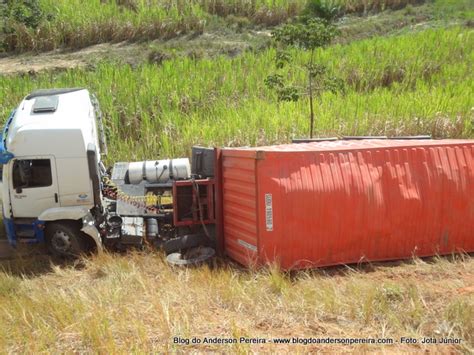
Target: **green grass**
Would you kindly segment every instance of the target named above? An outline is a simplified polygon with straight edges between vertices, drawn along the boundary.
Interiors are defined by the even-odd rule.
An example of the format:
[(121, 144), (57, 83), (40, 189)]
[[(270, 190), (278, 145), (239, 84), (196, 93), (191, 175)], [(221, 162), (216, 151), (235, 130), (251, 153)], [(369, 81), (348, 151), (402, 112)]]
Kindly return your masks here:
[[(4, 35), (0, 34), (0, 48), (7, 52), (44, 51), (60, 48), (80, 48), (94, 44), (107, 42), (138, 41), (157, 39), (167, 39), (187, 33), (200, 33), (218, 17), (227, 19), (229, 23), (237, 23), (246, 26), (274, 26), (302, 13), (308, 0), (124, 0), (34, 0), (39, 2), (43, 14), (39, 24), (33, 26), (29, 23), (16, 19), (13, 15), (6, 23), (10, 31)], [(408, 5), (424, 3), (426, 0), (339, 0), (341, 8), (344, 14), (354, 13), (364, 15), (389, 9), (399, 9)], [(443, 4), (447, 0), (436, 0)], [(27, 9), (23, 12), (28, 13)]]
[(13, 31), (3, 38), (5, 50), (19, 52), (33, 50), (37, 51), (52, 50), (60, 47), (79, 48), (98, 43), (128, 41), (140, 41), (154, 39), (166, 39), (192, 32), (200, 33), (214, 16), (226, 17), (230, 15), (249, 18), (249, 22), (261, 25), (276, 25), (297, 14), (304, 7), (305, 0), (284, 1), (280, 0), (138, 0), (111, 0), (107, 1), (95, 0), (39, 0), (45, 18), (37, 28), (31, 28), (21, 23), (15, 22), (11, 24)]
[[(134, 69), (130, 66), (111, 63), (100, 63), (93, 69), (71, 69), (64, 72), (45, 72), (30, 76), (0, 76), (2, 93), (0, 113), (5, 119), (10, 111), (30, 91), (38, 88), (84, 86), (97, 94), (105, 115), (110, 151), (109, 162), (119, 159), (140, 159), (170, 156), (189, 155), (191, 145), (197, 144), (223, 146), (258, 145), (289, 141), (293, 138), (308, 135), (308, 102), (278, 103), (274, 94), (266, 89), (263, 80), (272, 70), (274, 51), (270, 49), (260, 53), (248, 52), (233, 59), (222, 56), (213, 59), (193, 60), (189, 58), (179, 58), (164, 62), (161, 66), (144, 64)], [(316, 107), (316, 131), (319, 136), (370, 134), (378, 135), (431, 134), (437, 137), (473, 137), (473, 79), (472, 64), (474, 53), (473, 30), (459, 27), (446, 30), (432, 30), (392, 37), (376, 38), (331, 47), (318, 54), (321, 61), (329, 65), (344, 78), (348, 89), (345, 95), (324, 94)], [(303, 61), (307, 53), (295, 53)], [(293, 80), (300, 81), (299, 76), (288, 73)]]
[(434, 10), (437, 17), (441, 18), (445, 18), (454, 15), (457, 17), (472, 21), (474, 18), (474, 4), (469, 0), (437, 0), (434, 4)]

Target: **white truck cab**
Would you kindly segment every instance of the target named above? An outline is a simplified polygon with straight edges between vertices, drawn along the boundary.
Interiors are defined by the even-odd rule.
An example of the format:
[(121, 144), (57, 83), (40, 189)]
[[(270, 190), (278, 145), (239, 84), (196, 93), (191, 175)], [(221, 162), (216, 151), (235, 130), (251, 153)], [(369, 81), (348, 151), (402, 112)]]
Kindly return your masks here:
[(117, 162), (108, 172), (101, 161), (101, 153), (105, 154), (106, 148), (101, 116), (97, 100), (86, 89), (76, 89), (38, 90), (25, 97), (6, 122), (0, 142), (0, 164), (3, 168), (2, 175), (2, 198), (3, 220), (10, 244), (15, 246), (19, 243), (45, 243), (53, 254), (61, 256), (74, 256), (93, 250), (101, 251), (103, 246), (115, 250), (124, 250), (130, 247), (143, 247), (145, 241), (165, 250), (172, 261), (179, 264), (183, 262), (177, 251), (192, 250), (186, 257), (189, 263), (213, 256), (213, 248), (194, 250), (198, 247), (214, 245), (214, 185), (213, 174), (199, 173), (201, 167), (214, 166), (214, 156), (204, 160), (205, 148), (196, 149), (195, 173), (192, 177), (189, 159), (185, 158), (141, 161), (137, 162)]
[(100, 208), (100, 158), (100, 148), (106, 146), (98, 129), (99, 110), (95, 100), (86, 89), (68, 89), (40, 90), (29, 94), (13, 112), (5, 125), (0, 146), (0, 160), (3, 165), (2, 180), (2, 196), (3, 218), (9, 240), (13, 246), (20, 241), (30, 243), (46, 241), (52, 251), (61, 254), (78, 251), (78, 243), (86, 243), (98, 249), (102, 248), (99, 233), (92, 221), (91, 211), (95, 208)]

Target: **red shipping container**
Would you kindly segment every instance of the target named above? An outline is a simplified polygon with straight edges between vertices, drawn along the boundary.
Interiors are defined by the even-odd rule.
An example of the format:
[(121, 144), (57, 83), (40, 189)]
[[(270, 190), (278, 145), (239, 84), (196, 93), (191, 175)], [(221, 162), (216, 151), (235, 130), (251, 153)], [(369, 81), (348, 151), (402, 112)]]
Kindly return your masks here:
[(344, 140), (249, 148), (226, 148), (221, 150), (223, 223), (224, 251), (228, 256), (246, 266), (277, 262), (283, 269), (290, 269), (408, 258), (415, 256), (425, 256), (474, 251), (474, 141), (464, 140)]

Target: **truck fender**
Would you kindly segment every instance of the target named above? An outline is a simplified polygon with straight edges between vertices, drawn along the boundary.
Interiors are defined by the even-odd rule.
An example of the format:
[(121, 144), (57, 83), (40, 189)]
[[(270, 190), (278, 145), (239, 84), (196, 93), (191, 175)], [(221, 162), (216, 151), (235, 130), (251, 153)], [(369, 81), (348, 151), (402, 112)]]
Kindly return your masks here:
[(56, 207), (47, 209), (41, 213), (38, 217), (38, 219), (44, 221), (67, 220), (79, 220), (83, 218), (90, 213), (89, 208), (82, 206), (74, 206), (72, 207)]
[(84, 217), (83, 222), (83, 227), (81, 231), (91, 237), (94, 241), (97, 248), (97, 252), (100, 253), (103, 251), (103, 248), (99, 232), (93, 223), (88, 222)]

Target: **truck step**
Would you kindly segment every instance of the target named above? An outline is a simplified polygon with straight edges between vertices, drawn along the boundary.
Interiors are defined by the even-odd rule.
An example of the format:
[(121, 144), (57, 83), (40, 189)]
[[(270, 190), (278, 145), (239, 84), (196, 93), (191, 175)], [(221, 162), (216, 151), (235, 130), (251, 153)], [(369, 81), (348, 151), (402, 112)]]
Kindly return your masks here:
[(16, 234), (19, 239), (21, 238), (28, 239), (35, 238), (35, 231), (32, 229), (25, 229), (21, 230), (18, 230), (17, 229)]
[(36, 244), (40, 242), (35, 238), (18, 238), (17, 241), (18, 243), (23, 244)]

